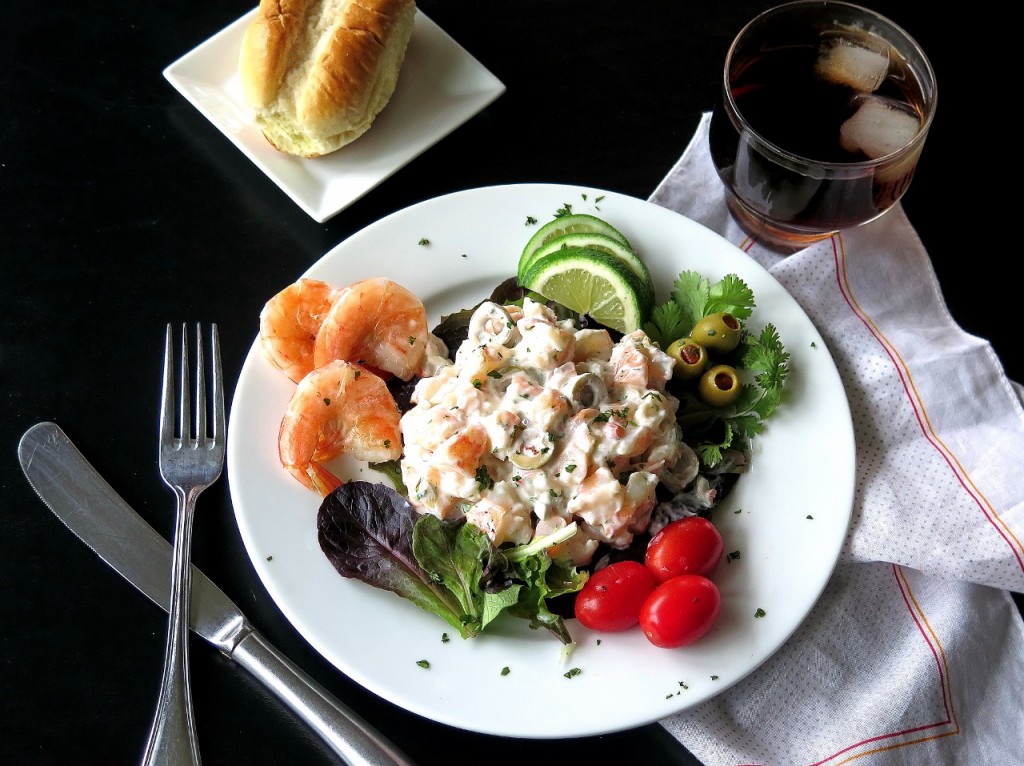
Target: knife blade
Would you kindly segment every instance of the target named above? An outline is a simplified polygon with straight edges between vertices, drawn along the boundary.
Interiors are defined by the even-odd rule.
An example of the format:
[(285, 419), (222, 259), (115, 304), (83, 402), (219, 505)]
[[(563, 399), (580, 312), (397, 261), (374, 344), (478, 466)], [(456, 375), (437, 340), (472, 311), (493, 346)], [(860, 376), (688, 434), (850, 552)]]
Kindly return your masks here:
[[(77, 536), (103, 560), (164, 611), (168, 611), (170, 594), (171, 545), (124, 501), (86, 459), (57, 424), (44, 421), (29, 428), (18, 442), (19, 463), (31, 486), (44, 503)], [(193, 630), (257, 678), (308, 725), (350, 766), (413, 766), (412, 762), (365, 720), (341, 703), (259, 634), (229, 597), (193, 564), (191, 618), (190, 623)]]

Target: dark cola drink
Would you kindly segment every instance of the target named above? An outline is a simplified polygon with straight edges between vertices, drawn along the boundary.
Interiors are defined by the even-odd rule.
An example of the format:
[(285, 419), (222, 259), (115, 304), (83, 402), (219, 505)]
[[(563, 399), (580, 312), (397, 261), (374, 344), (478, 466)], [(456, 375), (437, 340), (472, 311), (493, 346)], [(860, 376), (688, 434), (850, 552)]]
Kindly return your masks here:
[(909, 187), (935, 106), (934, 78), (926, 58), (913, 40), (891, 22), (864, 9), (842, 3), (797, 2), (764, 13), (740, 32), (728, 55), (724, 96), (713, 115), (709, 134), (712, 159), (731, 195), (730, 206), (743, 227), (769, 244), (799, 246), (872, 220), (891, 208)]

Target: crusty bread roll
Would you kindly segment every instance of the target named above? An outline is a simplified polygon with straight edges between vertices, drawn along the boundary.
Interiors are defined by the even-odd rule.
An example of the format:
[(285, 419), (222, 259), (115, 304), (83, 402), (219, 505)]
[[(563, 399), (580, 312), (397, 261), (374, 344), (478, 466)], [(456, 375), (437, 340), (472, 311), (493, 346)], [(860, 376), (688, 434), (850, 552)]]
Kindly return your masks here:
[(281, 152), (304, 157), (316, 157), (333, 152), (364, 134), (393, 95), (412, 31), (416, 10), (415, 0), (261, 0), (256, 17), (244, 34), (238, 68), (246, 101), (254, 109), (256, 122), (270, 143)]

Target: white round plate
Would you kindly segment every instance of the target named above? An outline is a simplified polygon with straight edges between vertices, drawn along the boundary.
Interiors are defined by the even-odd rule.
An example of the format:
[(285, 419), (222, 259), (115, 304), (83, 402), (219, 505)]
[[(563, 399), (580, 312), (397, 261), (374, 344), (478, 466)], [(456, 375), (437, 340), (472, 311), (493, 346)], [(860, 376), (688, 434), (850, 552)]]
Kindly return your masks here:
[[(547, 631), (532, 631), (523, 620), (501, 619), (476, 639), (462, 640), (440, 619), (391, 593), (339, 576), (319, 548), (315, 522), (321, 499), (292, 478), (277, 462), (277, 432), (294, 385), (265, 361), (256, 340), (244, 364), (230, 412), (227, 473), (238, 525), (253, 565), (276, 604), (306, 640), (345, 675), (394, 704), (435, 721), (472, 731), (513, 737), (554, 738), (596, 735), (647, 724), (708, 700), (756, 669), (789, 638), (815, 604), (834, 568), (851, 518), (854, 487), (854, 436), (847, 399), (835, 365), (821, 336), (795, 301), (773, 277), (732, 244), (692, 220), (645, 201), (598, 189), (550, 184), (523, 184), (472, 189), (429, 200), (392, 214), (347, 239), (311, 267), (306, 275), (340, 285), (375, 276), (389, 276), (422, 297), (433, 327), (445, 314), (474, 305), (515, 272), (520, 252), (534, 230), (565, 208), (602, 217), (626, 235), (650, 267), (662, 302), (680, 271), (696, 270), (713, 282), (734, 272), (752, 288), (758, 305), (747, 324), (752, 330), (773, 323), (792, 358), (784, 402), (753, 445), (752, 467), (714, 514), (728, 551), (740, 556), (722, 562), (712, 576), (724, 597), (721, 616), (711, 632), (692, 646), (671, 650), (655, 648), (638, 629), (616, 634), (594, 634), (568, 619), (576, 645), (570, 653)], [(386, 482), (384, 476), (354, 461), (341, 461), (346, 477)]]

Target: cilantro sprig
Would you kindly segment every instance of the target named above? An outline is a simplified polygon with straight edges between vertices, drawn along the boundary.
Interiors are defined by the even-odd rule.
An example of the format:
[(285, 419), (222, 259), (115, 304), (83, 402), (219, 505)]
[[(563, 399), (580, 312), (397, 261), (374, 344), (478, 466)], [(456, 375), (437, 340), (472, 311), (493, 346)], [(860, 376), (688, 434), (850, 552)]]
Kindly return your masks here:
[(747, 284), (735, 274), (730, 274), (714, 284), (695, 271), (686, 271), (679, 274), (674, 282), (670, 300), (653, 308), (650, 320), (644, 328), (649, 337), (665, 349), (675, 340), (689, 335), (695, 325), (704, 317), (717, 312), (727, 312), (743, 321), (751, 316), (756, 305), (753, 293)]
[[(753, 382), (744, 382), (737, 400), (726, 408), (708, 405), (694, 393), (684, 391), (679, 419), (685, 438), (694, 448), (703, 464), (712, 468), (722, 462), (726, 449), (747, 449), (750, 439), (764, 431), (765, 421), (773, 415), (780, 403), (789, 368), (789, 356), (774, 325), (768, 323), (759, 333), (753, 334), (745, 330), (739, 346), (729, 360), (738, 370), (748, 370)], [(729, 274), (714, 284), (696, 271), (684, 271), (676, 278), (670, 300), (656, 306), (644, 328), (648, 335), (664, 349), (679, 338), (688, 336), (698, 321), (713, 313), (726, 311), (742, 321), (750, 317), (756, 305), (753, 290), (736, 274)]]

